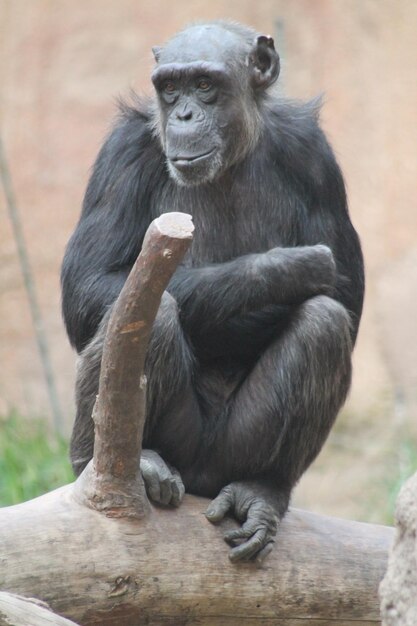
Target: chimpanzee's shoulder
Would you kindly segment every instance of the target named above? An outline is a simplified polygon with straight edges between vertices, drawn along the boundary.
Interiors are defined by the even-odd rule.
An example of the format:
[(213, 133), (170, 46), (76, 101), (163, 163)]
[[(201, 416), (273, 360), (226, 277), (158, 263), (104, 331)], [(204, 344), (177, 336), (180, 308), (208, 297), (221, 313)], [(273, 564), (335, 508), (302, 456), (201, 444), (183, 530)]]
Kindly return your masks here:
[(302, 178), (306, 184), (315, 186), (329, 180), (329, 178), (336, 177), (338, 185), (343, 186), (340, 169), (332, 149), (320, 125), (320, 113), (322, 105), (322, 96), (306, 102), (277, 98), (272, 99), (268, 104), (268, 111), (265, 119), (268, 140), (271, 144), (270, 148), (274, 156), (275, 161), (294, 175), (297, 179)]
[(143, 150), (144, 146), (159, 145), (155, 128), (154, 101), (148, 98), (142, 98), (131, 92), (130, 99), (118, 99), (118, 111), (105, 143), (126, 148), (128, 146), (134, 146), (138, 151)]
[(164, 161), (161, 147), (153, 126), (152, 102), (132, 95), (129, 101), (119, 101), (117, 115), (110, 130), (107, 135), (98, 154), (86, 192), (83, 207), (84, 212), (89, 210), (98, 204), (113, 191), (117, 190), (118, 195), (122, 192), (132, 198), (147, 192), (150, 182), (157, 174), (163, 176)]
[(268, 129), (271, 139), (278, 148), (285, 150), (286, 148), (292, 151), (296, 149), (303, 151), (319, 150), (323, 150), (328, 144), (320, 125), (320, 112), (322, 107), (323, 101), (321, 96), (305, 102), (281, 98), (274, 98), (269, 101), (267, 110), (266, 121)]

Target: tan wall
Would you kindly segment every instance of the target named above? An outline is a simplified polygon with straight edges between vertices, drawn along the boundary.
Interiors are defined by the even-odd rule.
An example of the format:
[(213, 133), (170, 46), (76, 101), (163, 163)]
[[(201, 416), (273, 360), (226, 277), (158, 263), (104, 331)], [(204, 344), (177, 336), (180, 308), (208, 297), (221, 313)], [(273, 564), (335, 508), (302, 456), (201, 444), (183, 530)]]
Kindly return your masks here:
[[(416, 315), (417, 293), (417, 169), (416, 146), (417, 110), (417, 3), (413, 0), (254, 0), (195, 2), (156, 0), (149, 2), (134, 0), (1, 0), (0, 5), (0, 100), (1, 130), (6, 145), (49, 340), (62, 404), (71, 422), (74, 357), (68, 346), (60, 317), (59, 268), (66, 242), (75, 224), (89, 170), (114, 110), (114, 96), (127, 93), (130, 86), (150, 92), (151, 45), (160, 43), (190, 20), (227, 17), (245, 22), (264, 32), (279, 34), (277, 45), (283, 56), (282, 82), (288, 95), (305, 98), (321, 92), (327, 93), (322, 122), (332, 141), (346, 177), (353, 220), (361, 236), (367, 263), (367, 294), (363, 322), (356, 351), (354, 385), (345, 413), (358, 424), (376, 422), (376, 432), (389, 433), (417, 413), (417, 332)], [(6, 206), (0, 197), (0, 412), (15, 405), (26, 414), (46, 413), (47, 398)]]

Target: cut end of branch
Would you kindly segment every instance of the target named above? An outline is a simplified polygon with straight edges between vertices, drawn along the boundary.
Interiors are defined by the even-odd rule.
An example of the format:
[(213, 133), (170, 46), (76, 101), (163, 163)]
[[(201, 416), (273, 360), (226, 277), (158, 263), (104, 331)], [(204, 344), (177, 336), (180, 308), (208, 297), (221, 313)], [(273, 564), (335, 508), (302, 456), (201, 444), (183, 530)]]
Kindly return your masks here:
[(192, 216), (188, 214), (177, 212), (172, 212), (163, 214), (155, 220), (154, 224), (160, 232), (162, 234), (166, 236), (178, 239), (191, 239), (194, 231), (194, 226), (192, 222)]

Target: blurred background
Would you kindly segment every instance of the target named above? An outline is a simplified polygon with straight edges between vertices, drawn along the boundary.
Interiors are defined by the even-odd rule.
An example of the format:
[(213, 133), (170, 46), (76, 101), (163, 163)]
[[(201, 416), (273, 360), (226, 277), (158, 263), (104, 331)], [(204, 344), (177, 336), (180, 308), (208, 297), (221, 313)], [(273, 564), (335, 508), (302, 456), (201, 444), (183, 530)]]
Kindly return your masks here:
[(417, 19), (416, 0), (217, 0), (193, 1), (141, 0), (0, 0), (0, 129), (8, 161), (39, 304), (60, 411), (51, 406), (18, 253), (18, 244), (2, 189), (0, 199), (0, 504), (9, 504), (72, 479), (65, 452), (74, 412), (73, 394), (75, 357), (68, 344), (60, 314), (59, 271), (65, 245), (76, 223), (91, 165), (116, 110), (116, 99), (134, 89), (141, 93), (151, 93), (152, 46), (163, 42), (190, 21), (224, 18), (237, 20), (273, 36), (282, 59), (281, 89), (289, 97), (307, 99), (322, 92), (326, 95), (321, 122), (332, 143), (346, 178), (352, 220), (362, 240), (366, 262), (367, 288), (364, 313), (354, 358), (354, 380), (350, 397), (320, 457), (302, 479), (295, 493), (294, 504), (324, 513), (371, 521), (392, 522), (393, 502), (399, 486), (417, 467)]

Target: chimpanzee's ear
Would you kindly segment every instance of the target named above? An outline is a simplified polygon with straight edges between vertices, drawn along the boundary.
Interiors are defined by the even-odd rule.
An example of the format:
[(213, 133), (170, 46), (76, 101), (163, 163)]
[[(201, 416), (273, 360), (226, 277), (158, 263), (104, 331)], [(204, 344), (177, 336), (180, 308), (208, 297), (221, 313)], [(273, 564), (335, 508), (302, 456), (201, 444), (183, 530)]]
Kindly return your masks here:
[(154, 46), (153, 48), (152, 46), (152, 51), (155, 61), (158, 62), (163, 48), (159, 46)]
[(280, 61), (279, 56), (275, 49), (272, 37), (261, 35), (256, 38), (254, 45), (249, 55), (248, 59), (252, 85), (256, 89), (265, 89), (271, 85), (277, 80), (280, 70)]

